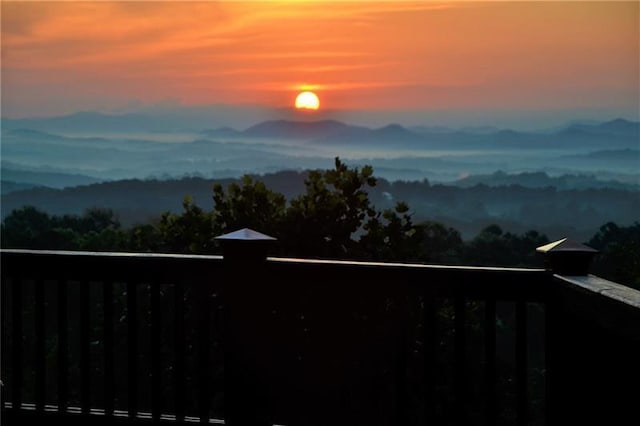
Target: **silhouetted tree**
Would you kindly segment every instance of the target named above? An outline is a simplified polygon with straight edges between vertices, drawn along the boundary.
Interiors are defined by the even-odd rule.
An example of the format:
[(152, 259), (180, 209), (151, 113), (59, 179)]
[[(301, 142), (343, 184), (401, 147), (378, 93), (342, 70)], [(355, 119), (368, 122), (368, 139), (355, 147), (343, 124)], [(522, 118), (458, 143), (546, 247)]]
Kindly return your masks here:
[(48, 248), (52, 248), (46, 240), (52, 228), (51, 218), (48, 214), (39, 210), (32, 206), (27, 206), (14, 210), (4, 219), (1, 229), (2, 246), (10, 248), (39, 248), (43, 249)]
[(594, 260), (592, 267), (592, 273), (616, 282), (640, 289), (640, 222), (636, 222), (632, 225), (627, 227), (620, 227), (611, 221), (601, 226), (599, 230), (586, 244), (600, 251)]
[(409, 212), (409, 206), (403, 202), (398, 202), (394, 209), (389, 209), (377, 213), (367, 221), (362, 228), (367, 232), (359, 239), (359, 248), (364, 258), (382, 261), (415, 261), (424, 260), (423, 245), (423, 237), (422, 228), (414, 225)]
[(215, 235), (213, 221), (213, 213), (205, 211), (196, 205), (190, 196), (186, 196), (183, 201), (183, 210), (182, 214), (176, 214), (167, 212), (162, 215), (158, 224), (159, 240), (159, 245), (162, 251), (184, 253), (212, 253), (216, 251), (216, 246), (213, 239)]
[(286, 215), (286, 221), (288, 237), (285, 242), (286, 250), (302, 256), (314, 256), (338, 258), (344, 258), (354, 251), (356, 244), (353, 238), (355, 233), (361, 230), (366, 219), (375, 217), (376, 212), (370, 202), (366, 188), (375, 186), (376, 182), (371, 166), (349, 168), (336, 157), (334, 169), (324, 171), (316, 170), (310, 172), (305, 182), (306, 192), (292, 200)]
[(285, 215), (286, 201), (284, 195), (270, 190), (262, 181), (256, 181), (246, 174), (241, 181), (241, 185), (234, 183), (229, 184), (226, 193), (221, 184), (215, 184), (213, 188), (214, 211), (213, 215), (214, 233), (221, 234), (246, 227), (254, 229), (267, 234), (279, 237), (281, 233), (281, 228)]
[(538, 233), (537, 231), (529, 231), (522, 235), (518, 235), (503, 231), (498, 225), (490, 225), (484, 229), (475, 238), (468, 242), (465, 249), (464, 261), (469, 264), (484, 266), (502, 266), (525, 267), (533, 267), (542, 266), (542, 259), (536, 255), (535, 249), (540, 246), (549, 242), (547, 237)]
[(96, 208), (89, 209), (81, 216), (75, 215), (51, 216), (31, 206), (26, 206), (12, 212), (4, 221), (2, 225), (2, 246), (10, 248), (56, 249), (63, 250), (124, 250), (128, 245), (128, 238), (125, 232), (120, 229), (120, 224), (112, 210)]
[(457, 264), (461, 263), (461, 256), (463, 252), (464, 244), (460, 232), (453, 228), (447, 227), (441, 223), (432, 221), (428, 221), (417, 225), (422, 238), (422, 252), (424, 256), (424, 260), (431, 263), (446, 264)]
[[(124, 230), (112, 209), (90, 208), (81, 215), (50, 215), (29, 205), (12, 211), (4, 220), (0, 228), (2, 248), (13, 248), (196, 253), (214, 253), (220, 251), (214, 240), (217, 235), (244, 227), (250, 227), (278, 238), (277, 254), (302, 257), (349, 258), (386, 261), (420, 261), (445, 264), (468, 264), (492, 266), (541, 266), (542, 260), (534, 249), (549, 242), (547, 236), (532, 230), (519, 235), (507, 232), (495, 224), (484, 228), (476, 237), (465, 243), (457, 230), (435, 222), (414, 223), (408, 203), (398, 202), (394, 207), (380, 211), (375, 208), (369, 194), (378, 183), (370, 166), (350, 168), (336, 157), (333, 169), (308, 171), (305, 175), (304, 191), (288, 204), (284, 195), (270, 189), (255, 177), (245, 176), (238, 182), (229, 180), (226, 189), (219, 183), (213, 186), (214, 209), (210, 212), (198, 207), (190, 196), (184, 197), (182, 213), (163, 213), (157, 222), (138, 225)], [(602, 226), (587, 244), (599, 250), (592, 269), (594, 273), (617, 282), (640, 288), (640, 222), (624, 228), (610, 222)], [(429, 185), (425, 182), (424, 198), (435, 197), (450, 203), (453, 209), (457, 204), (453, 195), (462, 190)], [(475, 189), (491, 192), (488, 187)]]
[(132, 228), (129, 233), (129, 246), (132, 251), (139, 252), (161, 252), (165, 246), (160, 232), (157, 225), (148, 223), (148, 224), (137, 225)]

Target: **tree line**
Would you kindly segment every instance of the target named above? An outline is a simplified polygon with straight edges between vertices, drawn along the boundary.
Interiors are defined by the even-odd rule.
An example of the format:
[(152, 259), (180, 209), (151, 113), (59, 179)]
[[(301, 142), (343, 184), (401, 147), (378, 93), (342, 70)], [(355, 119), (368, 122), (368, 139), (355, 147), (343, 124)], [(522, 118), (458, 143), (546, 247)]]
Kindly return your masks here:
[[(435, 221), (414, 221), (410, 206), (401, 200), (390, 208), (377, 209), (370, 197), (370, 191), (378, 182), (371, 166), (349, 167), (336, 157), (333, 169), (309, 171), (304, 181), (304, 191), (288, 200), (283, 194), (269, 189), (262, 181), (246, 174), (240, 181), (213, 185), (213, 209), (208, 211), (198, 206), (190, 195), (184, 198), (181, 213), (165, 212), (153, 221), (124, 228), (112, 210), (103, 208), (90, 208), (81, 215), (51, 215), (29, 205), (13, 210), (1, 224), (2, 248), (189, 253), (200, 254), (220, 254), (220, 248), (213, 238), (246, 226), (277, 238), (272, 254), (277, 256), (384, 261), (419, 262), (458, 265), (541, 267), (543, 262), (534, 249), (550, 241), (545, 235), (533, 230), (519, 234), (503, 231), (499, 225), (488, 225), (472, 239), (464, 242), (459, 231)], [(640, 222), (624, 228), (610, 222), (603, 225), (586, 244), (601, 251), (593, 266), (593, 272), (618, 282), (640, 288)]]

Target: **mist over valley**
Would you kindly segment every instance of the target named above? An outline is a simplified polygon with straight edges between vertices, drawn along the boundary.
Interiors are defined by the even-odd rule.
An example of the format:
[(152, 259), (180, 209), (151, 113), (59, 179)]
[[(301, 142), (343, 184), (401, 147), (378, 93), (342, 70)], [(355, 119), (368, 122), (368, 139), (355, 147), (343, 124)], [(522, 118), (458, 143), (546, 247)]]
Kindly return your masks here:
[(534, 228), (554, 234), (571, 233), (582, 238), (606, 221), (633, 223), (635, 212), (640, 211), (640, 174), (639, 123), (622, 119), (584, 123), (571, 123), (553, 130), (518, 131), (491, 126), (455, 128), (431, 125), (366, 127), (333, 120), (298, 121), (266, 120), (240, 130), (229, 126), (188, 128), (192, 122), (165, 121), (134, 114), (114, 115), (86, 113), (61, 117), (38, 119), (2, 119), (2, 218), (23, 205), (33, 205), (53, 214), (77, 213), (94, 206), (111, 208), (129, 225), (151, 220), (164, 211), (179, 212), (184, 195), (192, 195), (203, 208), (211, 208), (211, 182), (229, 182), (249, 173), (290, 198), (302, 192), (305, 170), (330, 168), (336, 156), (352, 166), (372, 165), (380, 183), (373, 189), (372, 197), (380, 207), (388, 207), (397, 201), (408, 201), (416, 220), (438, 220), (458, 227), (467, 238), (494, 221), (514, 231)]

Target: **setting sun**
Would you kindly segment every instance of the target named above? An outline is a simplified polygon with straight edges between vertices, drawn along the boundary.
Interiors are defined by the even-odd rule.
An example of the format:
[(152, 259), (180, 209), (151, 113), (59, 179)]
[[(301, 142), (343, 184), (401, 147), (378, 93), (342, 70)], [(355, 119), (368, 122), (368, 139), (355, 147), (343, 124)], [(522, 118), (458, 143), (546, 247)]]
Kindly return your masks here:
[(295, 107), (298, 109), (302, 109), (317, 110), (319, 107), (319, 100), (318, 96), (314, 93), (309, 91), (305, 91), (297, 95), (295, 102)]

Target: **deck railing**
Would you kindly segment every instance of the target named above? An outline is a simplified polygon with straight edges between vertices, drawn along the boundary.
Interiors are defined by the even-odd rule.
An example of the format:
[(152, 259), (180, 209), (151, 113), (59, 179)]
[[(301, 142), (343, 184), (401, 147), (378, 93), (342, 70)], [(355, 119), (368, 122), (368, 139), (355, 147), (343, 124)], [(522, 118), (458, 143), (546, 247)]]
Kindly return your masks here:
[(614, 424), (635, 411), (640, 397), (640, 292), (593, 276), (567, 277), (536, 269), (452, 267), (402, 264), (301, 260), (234, 256), (201, 256), (2, 250), (2, 420), (14, 425), (29, 420), (63, 424), (160, 422), (187, 423), (202, 422), (238, 425), (411, 425), (484, 424), (551, 425), (598, 421)]

